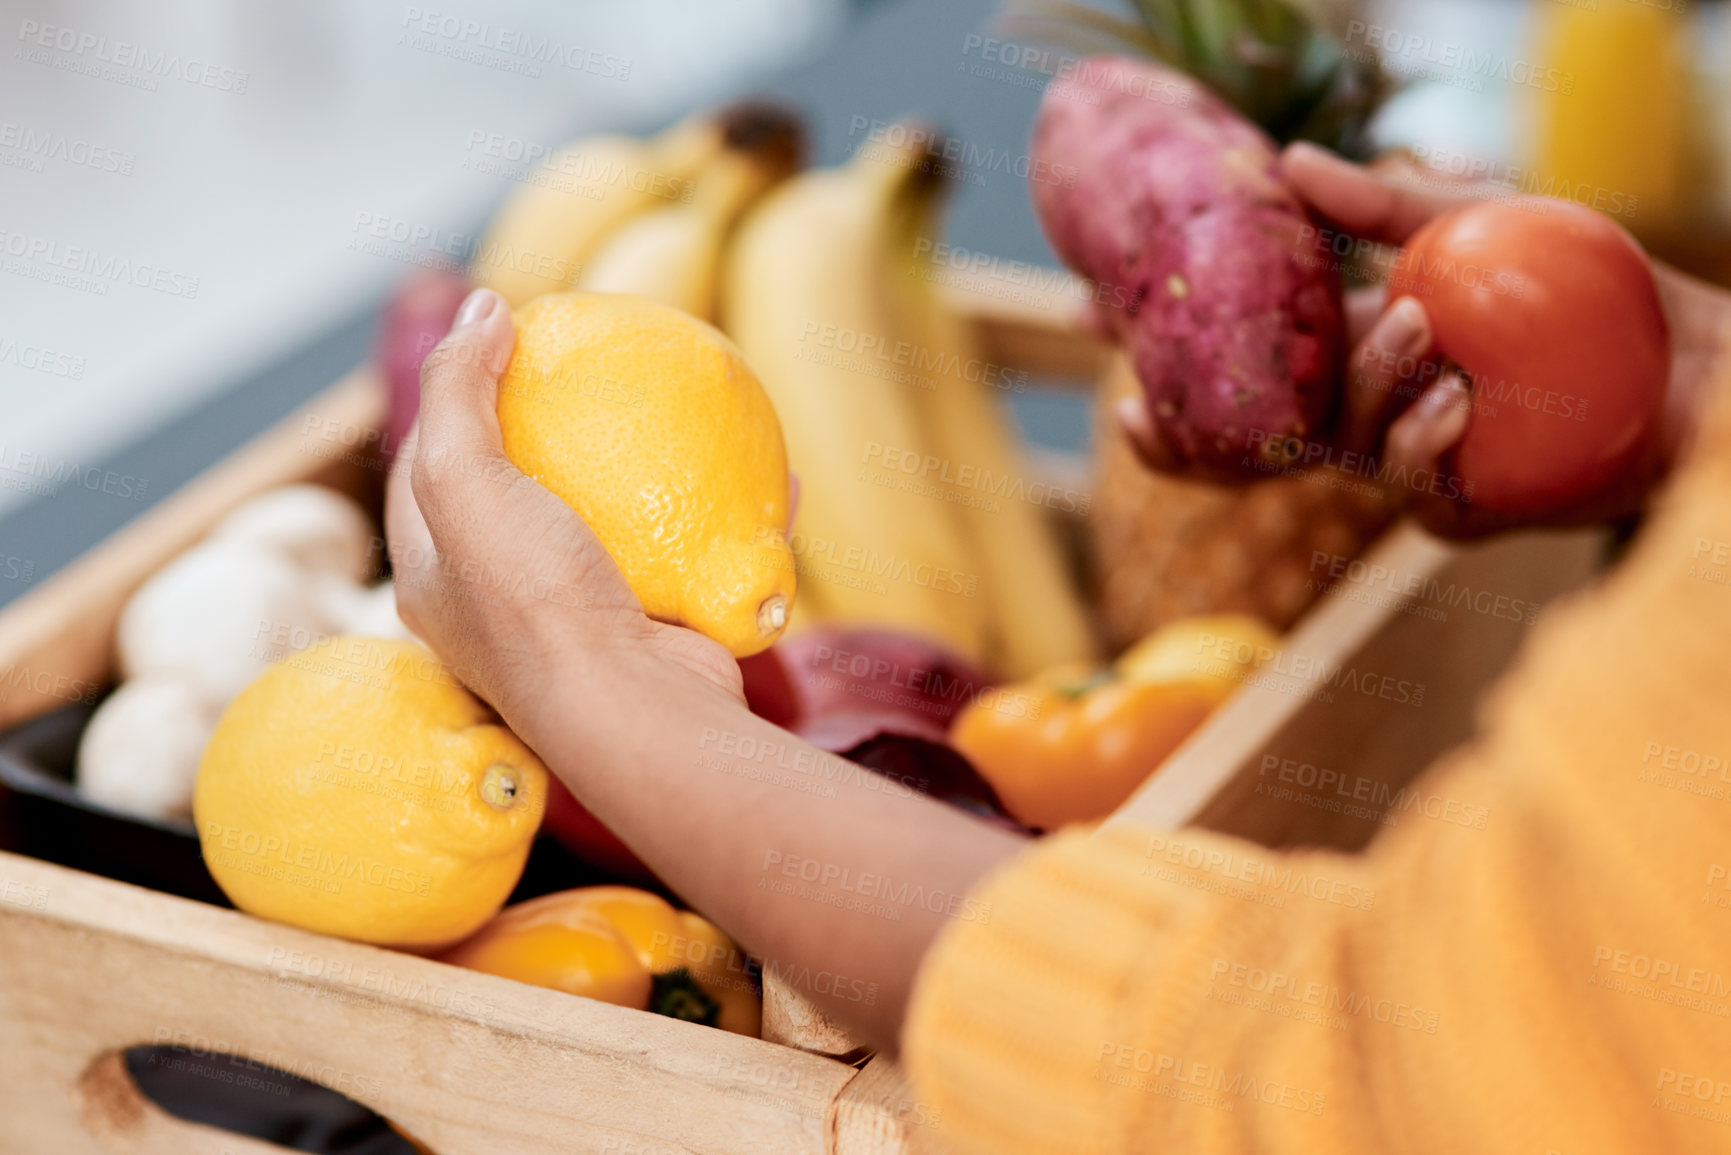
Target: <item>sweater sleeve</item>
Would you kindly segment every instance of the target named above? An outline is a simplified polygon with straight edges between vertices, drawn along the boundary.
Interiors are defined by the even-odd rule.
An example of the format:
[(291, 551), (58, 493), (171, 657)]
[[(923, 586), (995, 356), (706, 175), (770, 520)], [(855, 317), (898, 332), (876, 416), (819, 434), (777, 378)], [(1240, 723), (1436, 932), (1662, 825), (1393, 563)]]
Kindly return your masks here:
[(904, 1060), (949, 1149), (964, 1153), (1077, 1152), (1302, 1153), (1499, 1151), (1553, 1153), (1731, 1151), (1731, 420), (1720, 410), (1628, 556), (1601, 585), (1549, 613), (1481, 710), (1479, 738), (1426, 772), (1413, 789), (1439, 802), (1407, 815), (1361, 855), (1272, 851), (1212, 833), (1116, 827), (1047, 837), (982, 884), (992, 919), (947, 927), (921, 969), (904, 1035)]

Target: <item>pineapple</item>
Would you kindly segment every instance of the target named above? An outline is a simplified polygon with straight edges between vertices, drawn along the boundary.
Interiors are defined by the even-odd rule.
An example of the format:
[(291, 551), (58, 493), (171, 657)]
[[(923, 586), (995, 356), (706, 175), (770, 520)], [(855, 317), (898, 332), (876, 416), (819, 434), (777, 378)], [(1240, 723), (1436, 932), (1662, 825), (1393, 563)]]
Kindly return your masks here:
[(1134, 11), (1123, 16), (1074, 0), (1008, 0), (998, 23), (1006, 35), (1051, 42), (1080, 52), (1123, 51), (1145, 55), (1192, 75), (1283, 144), (1300, 138), (1325, 145), (1347, 156), (1363, 159), (1369, 152), (1365, 126), (1394, 87), (1373, 48), (1347, 42), (1349, 19), (1361, 7), (1352, 0), (1125, 0)]
[(1126, 647), (1168, 621), (1196, 613), (1247, 612), (1284, 632), (1326, 588), (1330, 566), (1312, 564), (1316, 554), (1355, 557), (1393, 521), (1399, 510), (1396, 499), (1365, 484), (1333, 487), (1325, 475), (1273, 479), (1233, 488), (1174, 478), (1144, 468), (1111, 415), (1115, 401), (1140, 389), (1128, 360), (1119, 355), (1104, 378), (1098, 407), (1095, 497), (1089, 529), (1096, 602), (1112, 649)]

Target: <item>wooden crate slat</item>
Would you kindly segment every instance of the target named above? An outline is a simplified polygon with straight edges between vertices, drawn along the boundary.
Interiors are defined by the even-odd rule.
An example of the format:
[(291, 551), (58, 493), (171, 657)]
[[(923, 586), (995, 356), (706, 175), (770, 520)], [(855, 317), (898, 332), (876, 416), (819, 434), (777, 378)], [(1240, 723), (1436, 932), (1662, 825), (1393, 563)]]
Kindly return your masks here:
[(970, 319), (981, 355), (988, 362), (1025, 371), (1052, 384), (1090, 391), (1108, 362), (1111, 347), (1082, 328), (1084, 302), (1078, 295), (1053, 286), (1076, 283), (1058, 270), (1033, 269), (1026, 283), (1015, 283), (998, 274), (973, 270), (943, 269), (942, 298), (950, 308)]
[(42, 1150), (66, 1154), (125, 1149), (164, 1127), (148, 1113), (129, 1119), (124, 1096), (106, 1095), (108, 1109), (92, 1114), (78, 1091), (94, 1063), (119, 1050), (141, 1044), (175, 1045), (234, 1054), (317, 1080), (369, 1106), (442, 1155), (506, 1155), (600, 1148), (603, 1140), (719, 1155), (817, 1155), (825, 1150), (829, 1106), (856, 1071), (846, 1065), (753, 1039), (505, 980), (401, 953), (338, 940), (0, 852), (0, 991), (0, 1117), (27, 1121)]

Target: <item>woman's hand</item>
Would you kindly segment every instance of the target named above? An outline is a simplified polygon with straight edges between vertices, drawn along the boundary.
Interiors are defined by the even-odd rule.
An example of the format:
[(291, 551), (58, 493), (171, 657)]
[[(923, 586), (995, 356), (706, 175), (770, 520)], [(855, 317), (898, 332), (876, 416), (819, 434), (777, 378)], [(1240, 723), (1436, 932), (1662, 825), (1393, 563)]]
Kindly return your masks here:
[[(1373, 457), (1395, 475), (1431, 475), (1466, 431), (1470, 409), (1470, 389), (1457, 373), (1440, 371), (1426, 309), (1412, 296), (1388, 301), (1383, 286), (1369, 286), (1346, 295), (1347, 328), (1353, 349), (1345, 367), (1334, 423), (1321, 439), (1334, 449)], [(1652, 265), (1672, 334), (1672, 369), (1664, 417), (1650, 458), (1614, 492), (1591, 495), (1549, 519), (1547, 524), (1581, 524), (1621, 517), (1637, 511), (1689, 439), (1697, 407), (1731, 332), (1731, 296), (1656, 261)], [(1348, 163), (1315, 146), (1295, 143), (1280, 160), (1287, 181), (1315, 214), (1346, 235), (1396, 248), (1432, 218), (1480, 196), (1508, 193), (1465, 184), (1446, 191), (1411, 167), (1394, 166), (1378, 172)], [(1467, 502), (1420, 494), (1411, 503), (1412, 513), (1432, 531), (1448, 537), (1471, 537), (1515, 526)], [(1122, 402), (1117, 416), (1130, 439), (1150, 467), (1166, 468), (1141, 397)]]
[(489, 702), (573, 793), (671, 887), (795, 987), (880, 1046), (893, 1048), (920, 960), (950, 915), (921, 902), (892, 914), (813, 900), (783, 881), (778, 864), (818, 863), (827, 871), (917, 882), (925, 895), (964, 896), (987, 870), (1022, 848), (1023, 839), (925, 796), (922, 783), (891, 780), (810, 746), (745, 710), (738, 666), (723, 647), (697, 633), (649, 620), (598, 539), (572, 510), (506, 459), (495, 411), (498, 379), (514, 345), (510, 318), (502, 300), (484, 289), (472, 295), (422, 371), (422, 413), (389, 481), (386, 519), (400, 615), (468, 685)]
[(458, 672), (466, 683), (503, 713), (522, 715), (542, 703), (546, 673), (557, 666), (614, 669), (621, 663), (660, 662), (744, 704), (738, 667), (723, 647), (697, 633), (650, 620), (595, 534), (561, 499), (517, 470), (505, 455), (496, 413), (498, 379), (510, 357), (515, 339), (508, 307), (496, 293), (481, 288), (467, 297), (448, 335), (423, 364), (421, 418), (406, 440), (387, 485), (386, 526), (400, 616)]

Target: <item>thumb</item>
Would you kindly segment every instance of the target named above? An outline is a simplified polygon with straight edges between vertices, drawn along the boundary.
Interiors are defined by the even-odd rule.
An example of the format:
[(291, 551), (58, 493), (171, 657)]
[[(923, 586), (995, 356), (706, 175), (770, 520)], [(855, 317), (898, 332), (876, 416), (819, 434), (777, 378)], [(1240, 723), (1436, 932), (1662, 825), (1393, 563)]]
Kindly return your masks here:
[(1416, 171), (1400, 170), (1379, 172), (1356, 165), (1310, 143), (1296, 142), (1288, 146), (1280, 157), (1280, 171), (1290, 186), (1310, 208), (1347, 233), (1386, 245), (1401, 245), (1428, 220), (1475, 198), (1469, 185), (1458, 191), (1438, 192), (1415, 185)]
[(504, 453), (497, 413), (498, 381), (510, 359), (516, 337), (505, 301), (490, 289), (477, 289), (465, 299), (446, 338), (427, 356), (421, 371), (421, 400), (417, 439), (410, 475), (413, 494), (435, 542), (485, 522), (504, 494), (521, 476)]

